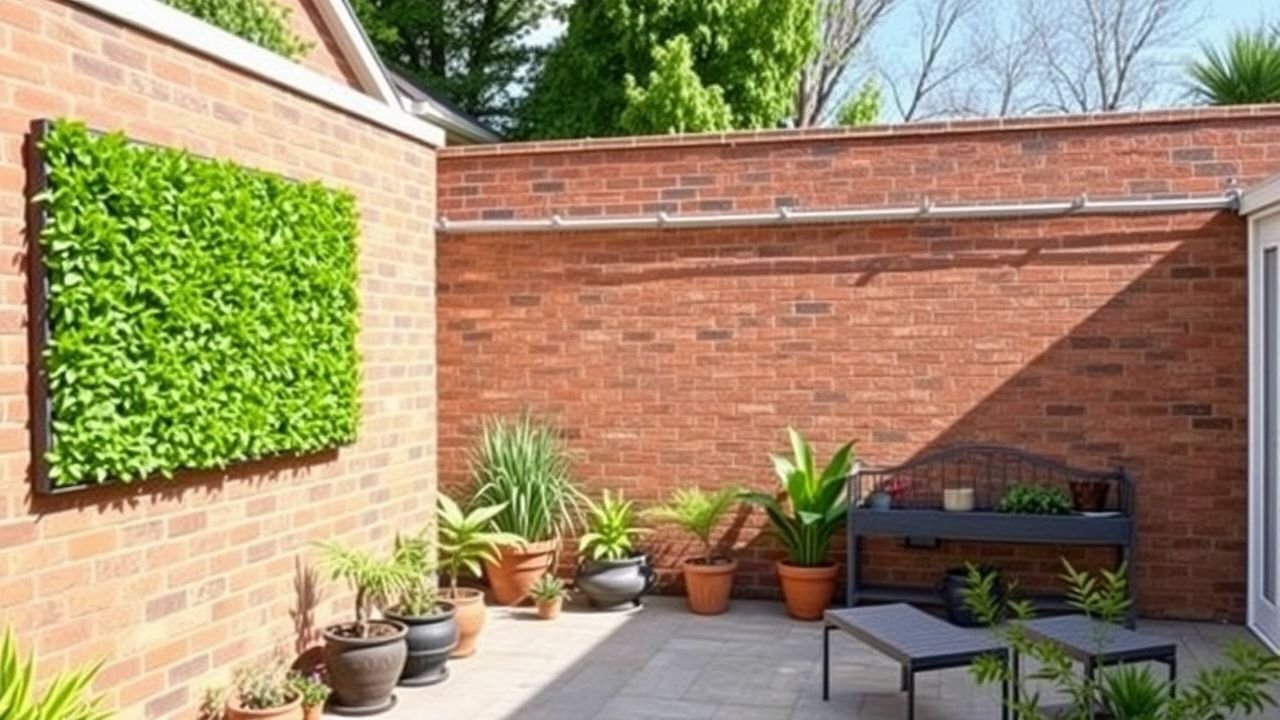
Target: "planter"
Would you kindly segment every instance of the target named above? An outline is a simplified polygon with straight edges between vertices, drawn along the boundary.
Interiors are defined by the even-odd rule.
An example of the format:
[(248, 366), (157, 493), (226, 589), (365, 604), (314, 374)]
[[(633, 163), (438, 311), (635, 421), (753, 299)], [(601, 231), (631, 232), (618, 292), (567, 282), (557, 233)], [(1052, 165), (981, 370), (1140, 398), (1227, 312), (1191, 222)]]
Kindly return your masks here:
[(388, 620), (370, 621), (372, 636), (366, 638), (354, 637), (352, 624), (330, 626), (324, 629), (324, 661), (332, 691), (329, 710), (341, 715), (371, 715), (390, 709), (395, 703), (393, 691), (403, 669), (407, 655), (406, 637), (408, 629), (400, 623)]
[(399, 685), (409, 687), (429, 686), (440, 682), (448, 678), (447, 660), (458, 644), (458, 625), (455, 619), (456, 610), (452, 603), (441, 602), (441, 612), (430, 616), (408, 616), (390, 611), (383, 613), (390, 619), (404, 624), (407, 628), (407, 658), (399, 680)]
[(777, 572), (779, 576), (787, 612), (793, 618), (800, 620), (819, 620), (830, 605), (834, 596), (836, 585), (837, 567), (834, 563), (815, 567), (796, 566), (784, 561), (777, 564)]
[(303, 710), (303, 720), (322, 720), (324, 707), (323, 705), (314, 705), (316, 706), (304, 707)]
[(601, 609), (623, 609), (629, 606), (640, 606), (642, 594), (651, 589), (656, 577), (643, 554), (615, 561), (581, 561), (576, 571), (575, 584), (588, 598), (592, 606)]
[[(967, 568), (951, 568), (946, 571), (942, 582), (938, 587), (948, 618), (952, 624), (964, 627), (979, 627), (982, 623), (970, 611), (965, 600), (965, 591), (969, 586)], [(1002, 579), (997, 575), (994, 591), (996, 600), (1003, 606), (1004, 592)], [(988, 574), (996, 569), (987, 566), (983, 566), (978, 569), (984, 574)]]
[(975, 491), (971, 488), (953, 488), (951, 489), (944, 489), (944, 510), (951, 512), (969, 512), (974, 510), (975, 506)]
[(486, 622), (487, 614), (483, 592), (472, 588), (458, 588), (456, 593), (447, 589), (441, 589), (441, 595), (455, 607), (455, 621), (458, 633), (458, 643), (450, 655), (451, 658), (465, 658), (475, 653), (477, 638)]
[(544, 620), (553, 620), (560, 614), (563, 603), (563, 598), (556, 598), (551, 600), (539, 600), (535, 603), (537, 617)]
[(238, 698), (228, 699), (225, 709), (225, 720), (295, 720), (298, 716), (301, 705), (301, 697), (296, 695), (294, 699), (286, 705), (275, 708), (265, 709), (248, 709), (240, 707)]
[(716, 559), (709, 563), (704, 561), (688, 559), (681, 565), (686, 589), (686, 601), (689, 610), (695, 614), (710, 615), (722, 614), (728, 610), (737, 562), (732, 560)]
[(1105, 510), (1108, 496), (1110, 491), (1110, 483), (1103, 481), (1070, 481), (1069, 487), (1073, 501), (1074, 509), (1081, 512), (1099, 512)]
[(513, 606), (524, 601), (535, 582), (550, 569), (559, 546), (559, 540), (550, 540), (514, 546), (504, 546), (499, 549), (497, 563), (486, 562), (485, 569), (495, 604)]
[(887, 493), (878, 491), (870, 494), (867, 501), (867, 507), (874, 510), (890, 510), (892, 506), (892, 497)]

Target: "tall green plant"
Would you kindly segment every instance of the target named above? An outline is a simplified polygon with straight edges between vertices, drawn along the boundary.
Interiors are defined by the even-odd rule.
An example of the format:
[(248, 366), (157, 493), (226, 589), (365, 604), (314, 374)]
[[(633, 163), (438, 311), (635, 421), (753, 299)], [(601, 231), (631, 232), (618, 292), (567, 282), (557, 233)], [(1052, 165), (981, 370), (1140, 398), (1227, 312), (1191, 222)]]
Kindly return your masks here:
[(113, 712), (102, 709), (102, 697), (90, 695), (92, 683), (101, 667), (101, 663), (57, 674), (49, 683), (42, 694), (37, 696), (35, 690), (35, 661), (33, 657), (20, 658), (16, 638), (12, 629), (8, 627), (0, 641), (0, 720), (107, 720), (114, 716)]
[(1248, 32), (1237, 32), (1230, 37), (1225, 48), (1221, 49), (1206, 45), (1202, 47), (1204, 58), (1192, 64), (1188, 69), (1195, 95), (1204, 102), (1215, 105), (1226, 105), (1280, 102), (1280, 32), (1257, 30)]
[(415, 569), (394, 556), (383, 558), (359, 549), (349, 548), (333, 542), (316, 543), (321, 553), (321, 561), (335, 580), (344, 579), (356, 593), (354, 606), (355, 614), (354, 628), (358, 637), (368, 637), (370, 630), (369, 620), (374, 606), (381, 607), (391, 602), (400, 594), (411, 588), (416, 578)]
[(773, 455), (772, 460), (786, 502), (781, 502), (773, 495), (757, 492), (749, 492), (742, 495), (744, 500), (761, 507), (766, 511), (776, 535), (787, 550), (791, 564), (804, 567), (825, 566), (832, 537), (843, 522), (848, 502), (845, 479), (854, 463), (854, 442), (847, 443), (839, 448), (821, 473), (816, 468), (813, 449), (796, 428), (787, 428), (793, 457)]
[(457, 596), (459, 577), (465, 572), (477, 578), (481, 575), (483, 562), (497, 562), (497, 549), (504, 545), (518, 544), (523, 540), (514, 534), (489, 530), (491, 520), (506, 507), (501, 505), (476, 508), (466, 513), (448, 496), (441, 494), (438, 501), (437, 521), (439, 528), (440, 567), (448, 579), (450, 595)]
[(701, 559), (708, 564), (714, 562), (715, 556), (712, 535), (724, 516), (738, 501), (740, 493), (738, 489), (729, 487), (713, 492), (707, 492), (698, 487), (675, 490), (667, 503), (651, 508), (647, 514), (658, 521), (672, 524), (692, 534), (700, 542), (702, 549)]
[(571, 479), (570, 472), (572, 457), (558, 432), (547, 423), (536, 420), (528, 413), (523, 413), (512, 420), (489, 419), (485, 422), (481, 438), (470, 459), (471, 470), (475, 487), (474, 500), (475, 505), (500, 507), (491, 521), (495, 530), (515, 535), (529, 543), (557, 539), (571, 530), (580, 512), (581, 494)]
[(588, 508), (587, 531), (579, 540), (579, 553), (595, 560), (621, 560), (631, 555), (633, 548), (633, 538), (648, 531), (643, 528), (636, 527), (634, 504), (619, 493), (615, 496), (606, 490), (599, 504), (587, 499)]

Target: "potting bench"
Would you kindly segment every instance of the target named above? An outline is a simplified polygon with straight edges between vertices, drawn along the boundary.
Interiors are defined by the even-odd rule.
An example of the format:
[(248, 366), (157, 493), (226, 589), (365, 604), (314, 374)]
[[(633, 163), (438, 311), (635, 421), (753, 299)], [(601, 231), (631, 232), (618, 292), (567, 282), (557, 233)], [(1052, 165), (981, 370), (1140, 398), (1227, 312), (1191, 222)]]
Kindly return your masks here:
[[(937, 547), (940, 541), (955, 540), (1064, 545), (1114, 546), (1126, 570), (1130, 599), (1133, 595), (1133, 555), (1136, 539), (1133, 483), (1124, 468), (1103, 471), (1071, 467), (1052, 459), (1010, 447), (971, 444), (953, 446), (929, 452), (898, 466), (880, 469), (856, 468), (848, 479), (849, 496), (853, 501), (847, 514), (847, 605), (853, 606), (863, 602), (906, 602), (916, 604), (940, 604), (940, 594), (931, 588), (868, 584), (863, 581), (861, 554), (864, 537), (902, 537), (909, 547)], [(1096, 514), (1046, 515), (1003, 513), (994, 510), (1006, 490), (1015, 485), (1051, 486), (1067, 490), (1073, 482), (1107, 482), (1109, 499), (1104, 511)], [(943, 511), (944, 489), (973, 488), (976, 510), (965, 512)], [(893, 487), (897, 491), (890, 509), (883, 510), (860, 506), (857, 501), (882, 487)], [(1061, 596), (1033, 597), (1040, 610), (1069, 610)], [(1131, 603), (1129, 621), (1131, 627), (1136, 615)]]

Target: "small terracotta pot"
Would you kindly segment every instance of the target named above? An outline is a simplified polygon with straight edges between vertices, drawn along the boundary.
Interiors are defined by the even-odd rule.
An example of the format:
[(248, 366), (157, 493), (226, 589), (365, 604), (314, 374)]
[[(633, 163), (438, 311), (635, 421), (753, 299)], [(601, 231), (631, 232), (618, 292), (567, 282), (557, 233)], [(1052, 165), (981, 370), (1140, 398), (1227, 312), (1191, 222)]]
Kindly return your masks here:
[(485, 570), (495, 603), (508, 606), (518, 605), (526, 599), (531, 588), (551, 567), (559, 544), (556, 539), (514, 546), (504, 546), (499, 549), (497, 563), (486, 562)]
[(483, 591), (471, 588), (458, 588), (456, 593), (446, 588), (441, 591), (441, 595), (455, 606), (455, 619), (458, 631), (458, 644), (449, 656), (453, 658), (465, 658), (475, 653), (477, 637), (485, 624), (487, 613)]
[(688, 559), (681, 564), (686, 588), (686, 602), (689, 610), (695, 614), (710, 615), (722, 614), (729, 609), (731, 593), (737, 564), (734, 560), (726, 560), (707, 562), (698, 560)]
[(269, 709), (248, 709), (240, 707), (238, 698), (232, 698), (227, 701), (225, 712), (225, 720), (295, 720), (300, 716), (301, 696), (295, 696), (291, 702), (283, 706)]
[(787, 612), (790, 616), (799, 620), (817, 620), (822, 618), (824, 612), (830, 605), (834, 596), (836, 584), (837, 567), (834, 563), (815, 567), (805, 567), (792, 565), (786, 562), (778, 562), (777, 567)]
[(303, 710), (303, 720), (322, 720), (323, 712), (323, 705), (314, 705), (316, 706), (304, 707)]
[(1103, 481), (1070, 481), (1069, 486), (1075, 510), (1085, 512), (1099, 512), (1105, 510), (1106, 504), (1110, 489), (1110, 483)]
[(556, 618), (560, 614), (563, 603), (563, 598), (556, 598), (549, 600), (536, 600), (536, 609), (537, 617), (544, 620), (551, 620)]

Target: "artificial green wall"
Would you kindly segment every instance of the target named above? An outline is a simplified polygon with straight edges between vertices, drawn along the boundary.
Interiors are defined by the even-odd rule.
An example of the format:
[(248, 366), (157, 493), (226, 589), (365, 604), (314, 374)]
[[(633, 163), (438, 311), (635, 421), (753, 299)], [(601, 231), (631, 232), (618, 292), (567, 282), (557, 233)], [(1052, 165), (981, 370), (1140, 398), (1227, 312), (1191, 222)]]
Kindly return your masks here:
[(95, 134), (74, 121), (53, 122), (40, 143), (46, 174), (40, 247), (47, 281), (47, 342), (43, 360), (52, 420), (47, 465), (52, 487), (169, 476), (179, 469), (219, 468), (241, 460), (316, 451), (354, 441), (358, 422), (357, 284), (357, 214), (351, 194), (173, 150), (131, 143), (121, 134)]

